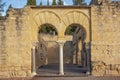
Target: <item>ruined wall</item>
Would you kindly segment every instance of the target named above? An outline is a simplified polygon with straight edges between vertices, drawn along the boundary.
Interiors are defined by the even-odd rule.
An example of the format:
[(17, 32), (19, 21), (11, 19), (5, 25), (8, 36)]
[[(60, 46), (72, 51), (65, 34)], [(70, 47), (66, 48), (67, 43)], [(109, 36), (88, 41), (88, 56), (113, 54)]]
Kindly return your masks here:
[(107, 75), (120, 75), (120, 61), (119, 63), (120, 55), (120, 3), (104, 3), (101, 5), (95, 5), (97, 6), (92, 5), (91, 8), (91, 16), (92, 38), (91, 53), (92, 69), (92, 74), (95, 75), (102, 75), (100, 76)]
[(28, 19), (28, 15), (27, 10), (23, 9), (10, 9), (10, 11), (8, 13), (8, 17), (4, 20), (0, 20), (0, 78), (3, 77), (11, 77), (30, 76), (31, 72), (31, 46), (28, 45), (31, 44), (30, 39), (29, 26), (27, 25)]
[[(32, 59), (31, 56), (32, 40), (36, 40), (37, 32), (38, 27), (35, 27), (32, 22), (33, 17), (29, 16), (29, 12), (32, 10), (28, 8), (23, 8), (25, 9), (11, 9), (8, 14), (9, 14), (9, 18), (8, 16), (6, 20), (0, 20), (0, 78), (3, 77), (19, 77), (30, 76), (31, 74)], [(108, 3), (106, 4), (99, 5), (93, 6), (95, 5), (91, 6), (91, 31), (90, 31), (92, 35), (91, 38), (91, 48), (92, 74), (95, 75), (120, 75), (120, 61), (119, 63), (120, 55), (120, 33), (119, 35), (120, 29), (120, 9), (119, 3), (116, 3), (112, 4)], [(83, 8), (84, 9), (77, 7), (71, 7), (62, 9), (62, 7), (57, 8), (57, 7), (51, 9), (48, 7), (49, 8), (44, 10), (46, 11), (50, 9), (49, 16), (54, 15), (50, 13), (52, 12), (52, 10), (60, 15), (64, 13), (64, 15), (66, 15), (70, 13), (69, 18), (63, 16), (61, 16), (65, 18), (59, 18), (62, 20), (66, 21), (66, 26), (62, 24), (61, 23), (60, 26), (55, 26), (60, 28), (57, 29), (59, 33), (58, 37), (64, 38), (64, 32), (67, 26), (68, 25), (72, 23), (78, 23), (82, 24), (85, 28), (87, 32), (86, 36), (87, 35), (89, 35), (89, 23), (87, 19), (83, 14), (84, 12), (88, 17), (89, 15), (89, 7)], [(39, 16), (38, 17), (42, 20), (44, 21), (47, 18), (49, 22), (51, 18), (51, 24), (53, 24), (56, 17), (52, 17), (48, 19), (48, 15), (47, 14), (46, 18), (41, 18), (39, 17), (40, 16), (45, 14), (40, 13)], [(44, 7), (39, 8), (33, 10), (33, 14), (30, 15), (36, 14), (34, 13), (38, 11), (40, 12), (40, 9)], [(82, 15), (78, 19), (74, 19), (77, 18), (77, 15)], [(58, 44), (57, 46), (56, 53), (58, 53)], [(47, 46), (51, 46), (52, 43), (51, 43)], [(50, 57), (54, 57), (55, 55), (54, 54)], [(72, 18), (71, 15), (75, 14)], [(55, 23), (56, 24), (59, 24), (59, 21), (58, 19), (58, 23)], [(69, 50), (68, 46), (66, 51)], [(69, 44), (65, 44), (70, 47)], [(39, 20), (36, 21), (38, 21), (37, 23), (39, 24)], [(67, 57), (68, 53), (66, 53)], [(58, 56), (54, 60), (57, 58), (58, 60)], [(51, 51), (54, 52), (54, 51), (55, 50)], [(77, 9), (72, 9), (75, 8)], [(68, 11), (66, 10), (69, 9)], [(45, 13), (46, 14), (49, 12)], [(70, 18), (70, 23), (69, 21)], [(71, 13), (72, 10), (72, 14)]]

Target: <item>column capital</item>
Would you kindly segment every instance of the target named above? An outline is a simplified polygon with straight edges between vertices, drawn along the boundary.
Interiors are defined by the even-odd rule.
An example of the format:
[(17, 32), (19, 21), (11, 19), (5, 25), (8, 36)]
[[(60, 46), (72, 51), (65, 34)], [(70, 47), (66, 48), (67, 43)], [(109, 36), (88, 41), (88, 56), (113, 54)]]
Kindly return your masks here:
[(59, 40), (56, 42), (60, 45), (65, 45), (63, 44), (67, 41), (65, 40)]
[(39, 42), (32, 42), (32, 46), (36, 46), (38, 43)]
[(64, 46), (65, 42), (58, 42), (59, 47), (60, 46)]
[(38, 42), (32, 42), (32, 48), (35, 49), (36, 45), (37, 47)]

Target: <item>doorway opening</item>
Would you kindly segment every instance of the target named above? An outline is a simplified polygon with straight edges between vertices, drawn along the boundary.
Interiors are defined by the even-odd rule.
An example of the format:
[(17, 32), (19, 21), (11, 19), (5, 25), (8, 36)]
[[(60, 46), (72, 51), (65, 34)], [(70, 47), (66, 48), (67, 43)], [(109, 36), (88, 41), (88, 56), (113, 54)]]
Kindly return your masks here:
[(68, 26), (65, 32), (65, 35), (67, 38), (68, 36), (73, 38), (71, 39), (67, 39), (67, 40), (64, 46), (64, 63), (66, 67), (67, 65), (67, 68), (65, 68), (65, 72), (69, 72), (69, 73), (77, 75), (84, 74), (87, 72), (87, 54), (86, 56), (87, 52), (86, 54), (85, 43), (86, 35), (86, 31), (83, 26), (82, 26), (78, 24), (72, 24)]
[[(87, 60), (85, 44), (86, 35), (86, 31), (83, 26), (82, 26), (78, 24), (72, 24), (68, 26), (65, 32), (66, 43), (64, 45), (63, 51), (64, 73), (65, 73), (64, 76), (86, 76), (87, 68)], [(57, 30), (56, 29), (53, 25), (49, 24), (44, 24), (40, 26), (38, 33), (38, 41), (39, 41), (37, 46), (36, 47), (36, 69), (38, 76), (58, 76), (59, 70), (60, 61), (59, 50), (60, 49), (58, 43), (56, 43), (58, 36)]]
[(53, 25), (49, 24), (44, 24), (39, 27), (38, 36), (38, 44), (36, 48), (36, 71), (39, 76), (47, 76), (52, 74), (53, 75), (57, 73), (58, 73), (59, 69), (58, 70), (59, 62), (59, 55), (58, 57), (59, 53), (59, 47), (57, 43), (56, 43), (58, 36), (57, 30), (56, 29)]

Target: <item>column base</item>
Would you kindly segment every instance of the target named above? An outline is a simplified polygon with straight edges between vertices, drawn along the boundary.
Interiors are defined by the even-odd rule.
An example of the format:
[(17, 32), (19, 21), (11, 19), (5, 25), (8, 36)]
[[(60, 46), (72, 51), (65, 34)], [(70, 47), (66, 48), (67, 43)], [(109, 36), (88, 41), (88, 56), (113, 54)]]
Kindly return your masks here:
[(33, 72), (32, 75), (33, 76), (37, 75), (37, 73), (35, 72)]
[(88, 75), (90, 75), (90, 72), (88, 71), (85, 73)]
[(59, 76), (63, 76), (65, 74), (63, 73), (59, 73)]

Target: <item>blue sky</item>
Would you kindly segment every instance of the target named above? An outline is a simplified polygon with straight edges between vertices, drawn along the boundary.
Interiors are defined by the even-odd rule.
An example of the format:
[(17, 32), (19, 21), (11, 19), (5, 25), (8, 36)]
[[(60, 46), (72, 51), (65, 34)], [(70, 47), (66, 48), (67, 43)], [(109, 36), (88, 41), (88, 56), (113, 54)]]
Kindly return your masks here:
[[(6, 2), (5, 9), (4, 7), (5, 11), (6, 11), (6, 10), (11, 3), (12, 7), (17, 8), (23, 8), (26, 4), (27, 0), (3, 0), (1, 1)], [(65, 5), (72, 5), (72, 0), (63, 0)], [(42, 0), (43, 4), (44, 6), (47, 2), (47, 0)], [(39, 5), (41, 1), (41, 0), (35, 0), (37, 1), (37, 5)], [(86, 4), (89, 4), (90, 0), (86, 0), (84, 1), (88, 3)], [(52, 2), (52, 0), (48, 0), (50, 1), (51, 4)], [(2, 14), (5, 15), (5, 14), (6, 13)]]

